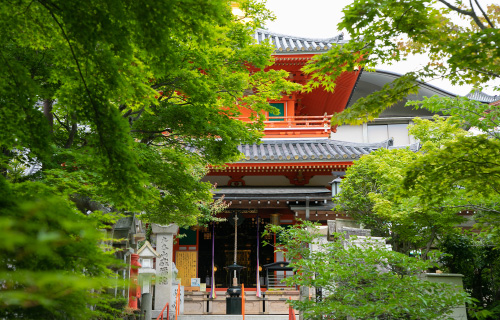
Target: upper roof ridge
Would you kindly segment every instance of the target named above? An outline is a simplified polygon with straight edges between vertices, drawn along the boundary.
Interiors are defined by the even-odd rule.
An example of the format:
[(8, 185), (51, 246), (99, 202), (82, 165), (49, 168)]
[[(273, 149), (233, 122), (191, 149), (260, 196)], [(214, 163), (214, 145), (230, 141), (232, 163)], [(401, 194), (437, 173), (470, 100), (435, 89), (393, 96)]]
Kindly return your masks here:
[(258, 44), (259, 44), (268, 39), (274, 47), (276, 52), (285, 53), (302, 52), (307, 51), (312, 53), (325, 52), (331, 49), (333, 45), (342, 43), (343, 39), (343, 33), (340, 33), (334, 37), (324, 39), (300, 37), (276, 33), (265, 29), (256, 29), (254, 36)]
[(259, 33), (264, 33), (272, 36), (276, 36), (280, 37), (291, 38), (301, 40), (313, 41), (318, 42), (322, 42), (337, 43), (342, 40), (344, 40), (344, 34), (345, 33), (341, 32), (335, 36), (328, 38), (315, 38), (303, 37), (285, 34), (283, 34), (275, 32), (265, 29), (258, 28), (257, 30), (256, 28), (256, 33), (261, 32)]
[(476, 91), (472, 91), (466, 95), (466, 97), (472, 100), (476, 100), (485, 103), (491, 103), (500, 100), (500, 95), (490, 95), (483, 92), (479, 90), (474, 90)]

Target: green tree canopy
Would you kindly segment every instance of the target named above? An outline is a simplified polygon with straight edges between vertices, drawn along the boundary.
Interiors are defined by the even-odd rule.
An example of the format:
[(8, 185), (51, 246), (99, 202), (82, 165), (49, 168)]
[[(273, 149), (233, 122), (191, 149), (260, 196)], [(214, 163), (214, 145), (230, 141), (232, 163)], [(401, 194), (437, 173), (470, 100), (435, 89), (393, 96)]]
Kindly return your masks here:
[[(256, 45), (251, 33), (265, 20), (272, 17), (260, 2), (249, 0), (236, 1), (246, 14), (246, 18), (232, 15), (230, 2), (202, 0), (146, 1), (129, 0), (91, 1), (43, 0), (0, 1), (0, 202), (8, 203), (1, 221), (2, 236), (13, 237), (1, 244), (9, 249), (2, 253), (0, 269), (3, 278), (10, 281), (8, 288), (3, 286), (1, 308), (41, 306), (52, 312), (61, 306), (61, 313), (45, 318), (78, 318), (74, 314), (93, 303), (85, 292), (90, 288), (99, 289), (105, 284), (95, 281), (111, 263), (98, 255), (98, 236), (91, 236), (81, 246), (78, 239), (98, 226), (113, 223), (117, 216), (112, 210), (141, 212), (145, 221), (186, 226), (210, 219), (212, 198), (210, 184), (200, 182), (208, 165), (232, 161), (239, 158), (238, 144), (258, 141), (261, 134), (263, 112), (272, 110), (267, 99), (279, 99), (282, 93), (298, 90), (299, 86), (286, 80), (288, 76), (284, 71), (263, 71), (272, 64), (271, 45)], [(245, 124), (235, 119), (240, 113), (241, 108), (249, 108), (257, 121)], [(94, 210), (96, 203), (112, 212), (109, 216)], [(26, 244), (30, 244), (13, 259), (8, 256)], [(36, 246), (43, 250), (34, 255)]]
[[(415, 126), (410, 127), (409, 132), (423, 145), (417, 153), (407, 148), (400, 148), (391, 150), (381, 149), (356, 161), (352, 167), (348, 170), (341, 184), (341, 193), (333, 200), (338, 203), (337, 210), (343, 211), (369, 228), (373, 230), (375, 235), (389, 237), (394, 249), (401, 252), (408, 253), (412, 250), (424, 249), (424, 256), (430, 249), (432, 244), (436, 239), (462, 220), (456, 213), (457, 198), (464, 190), (454, 189), (445, 197), (441, 199), (443, 204), (450, 204), (449, 208), (447, 205), (434, 206), (425, 197), (430, 194), (423, 188), (418, 191), (404, 189), (404, 183), (408, 171), (415, 167), (419, 161), (433, 150), (438, 150), (446, 143), (465, 136), (467, 132), (460, 128), (460, 123), (454, 119), (446, 119), (436, 116), (433, 121), (415, 118)], [(439, 179), (433, 182), (439, 184)]]
[[(433, 97), (412, 104), (432, 111), (440, 110), (452, 120), (459, 121), (478, 130), (476, 135), (459, 136), (443, 143), (441, 147), (429, 151), (416, 161), (408, 170), (404, 180), (404, 186), (408, 192), (414, 192), (420, 194), (423, 202), (429, 207), (462, 210), (469, 210), (477, 213), (475, 219), (481, 223), (483, 231), (488, 231), (488, 237), (494, 238), (495, 243), (500, 244), (500, 176), (498, 155), (500, 150), (499, 122), (498, 118), (499, 106), (483, 104), (463, 98), (457, 99), (441, 99)], [(446, 202), (449, 198), (454, 198), (454, 202)], [(459, 197), (455, 196), (459, 192)]]
[(107, 297), (101, 294), (101, 288), (119, 284), (110, 278), (112, 274), (111, 267), (121, 267), (120, 262), (115, 259), (112, 251), (105, 251), (97, 245), (102, 238), (95, 221), (80, 214), (75, 206), (60, 197), (55, 196), (51, 188), (39, 182), (26, 182), (14, 184), (9, 187), (3, 178), (0, 182), (0, 239), (2, 246), (0, 253), (0, 277), (2, 281), (2, 288), (0, 292), (0, 317), (7, 319), (89, 319), (98, 314), (87, 306), (91, 304), (106, 304)]
[(430, 62), (419, 70), (412, 71), (384, 86), (382, 90), (360, 99), (337, 117), (331, 120), (335, 124), (349, 123), (353, 124), (373, 120), (384, 110), (411, 94), (418, 91), (416, 80), (426, 81), (438, 78), (448, 79), (453, 84), (459, 85), (466, 84), (477, 86), (500, 78), (500, 31), (500, 6), (494, 3), (483, 8), (478, 1), (416, 0), (357, 0), (343, 9), (344, 17), (338, 26), (339, 30), (346, 29), (351, 38), (345, 45), (335, 47), (325, 55), (317, 56), (304, 70), (312, 76), (311, 88), (322, 85), (331, 90), (335, 87), (334, 81), (343, 71), (351, 71), (361, 67), (371, 70), (380, 64), (392, 64), (406, 59), (409, 54), (424, 54), (430, 58)]
[(403, 254), (368, 244), (359, 246), (349, 244), (353, 239), (344, 240), (344, 234), (336, 234), (336, 241), (328, 242), (320, 239), (322, 237), (316, 226), (309, 221), (286, 229), (280, 226), (269, 226), (268, 231), (277, 233), (282, 241), (281, 246), (275, 249), (284, 252), (295, 272), (293, 276), (287, 276), (285, 280), (288, 285), (297, 285), (322, 289), (322, 296), (315, 299), (293, 300), (288, 302), (297, 310), (303, 311), (305, 319), (322, 319), (326, 317), (337, 319), (345, 319), (351, 317), (355, 319), (452, 319), (449, 315), (454, 307), (462, 305), (471, 300), (464, 291), (442, 283), (432, 283), (421, 279), (423, 272), (432, 265), (429, 261), (418, 260)]
[[(250, 124), (235, 120), (242, 107), (253, 110), (259, 121), (263, 110), (270, 110), (268, 99), (281, 97), (281, 93), (296, 89), (298, 85), (286, 81), (286, 72), (261, 70), (272, 63), (270, 46), (255, 44), (251, 35), (254, 29), (271, 16), (262, 4), (252, 1), (239, 2), (252, 21), (246, 22), (232, 14), (229, 3), (220, 1), (184, 1), (147, 3), (139, 1), (80, 1), (8, 1), (0, 5), (2, 14), (0, 52), (2, 58), (0, 92), (2, 106), (0, 114), (1, 167), (5, 177), (11, 180), (18, 178), (13, 167), (23, 171), (23, 180), (27, 178), (23, 169), (38, 163), (37, 179), (45, 179), (60, 186), (60, 192), (88, 197), (117, 208), (141, 211), (147, 206), (150, 220), (163, 223), (176, 222), (182, 225), (194, 224), (200, 213), (199, 203), (211, 202), (210, 186), (199, 182), (207, 164), (220, 164), (239, 158), (237, 145), (243, 142), (255, 142), (260, 137), (261, 121)], [(261, 71), (249, 72), (249, 65)]]

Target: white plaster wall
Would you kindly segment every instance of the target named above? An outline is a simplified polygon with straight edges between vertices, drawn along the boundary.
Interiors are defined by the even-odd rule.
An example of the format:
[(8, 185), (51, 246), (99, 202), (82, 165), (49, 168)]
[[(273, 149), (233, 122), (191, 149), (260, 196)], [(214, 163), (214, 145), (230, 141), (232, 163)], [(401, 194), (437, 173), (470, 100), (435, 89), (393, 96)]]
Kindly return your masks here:
[(322, 175), (319, 175), (312, 177), (309, 182), (308, 186), (329, 186), (329, 182), (330, 182), (335, 178), (331, 175), (326, 175), (328, 176)]
[(347, 125), (343, 125), (338, 127), (337, 128), (337, 132), (331, 134), (331, 138), (334, 140), (344, 141), (351, 142), (357, 142), (361, 143), (367, 141), (364, 141), (363, 132), (363, 127), (362, 125), (354, 126)]
[(372, 125), (370, 124), (367, 126), (368, 142), (373, 143), (380, 142), (389, 139), (393, 138), (393, 146), (399, 146), (406, 145), (410, 144), (410, 138), (408, 134), (408, 123), (403, 123), (401, 124), (382, 124)]
[(388, 126), (388, 128), (389, 138), (393, 138), (394, 140), (394, 144), (395, 146), (406, 145), (410, 144), (410, 138), (408, 132), (408, 123), (404, 124), (392, 124)]
[(369, 123), (371, 124), (366, 124), (354, 126), (343, 125), (338, 127), (336, 133), (332, 133), (331, 138), (335, 140), (350, 142), (365, 143), (377, 143), (392, 138), (394, 139), (394, 146), (398, 146), (407, 145), (415, 142), (413, 138), (408, 135), (408, 123)]

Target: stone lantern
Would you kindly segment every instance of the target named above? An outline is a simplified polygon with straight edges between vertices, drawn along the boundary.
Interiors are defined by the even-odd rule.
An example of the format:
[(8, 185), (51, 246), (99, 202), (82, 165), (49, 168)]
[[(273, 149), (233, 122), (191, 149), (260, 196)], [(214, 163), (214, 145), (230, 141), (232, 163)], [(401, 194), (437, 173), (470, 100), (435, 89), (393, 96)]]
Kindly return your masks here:
[(241, 306), (242, 300), (240, 296), (242, 292), (240, 277), (241, 270), (245, 268), (244, 266), (238, 265), (235, 263), (231, 265), (223, 268), (228, 269), (228, 273), (232, 276), (232, 280), (226, 294), (226, 314), (242, 314)]
[(151, 319), (152, 301), (152, 297), (151, 288), (152, 278), (156, 273), (154, 266), (154, 258), (158, 258), (159, 254), (156, 252), (147, 240), (144, 245), (138, 250), (138, 254), (140, 259), (140, 263), (142, 266), (139, 270), (139, 280), (141, 284), (142, 290), (142, 299), (141, 308), (146, 314), (146, 319)]

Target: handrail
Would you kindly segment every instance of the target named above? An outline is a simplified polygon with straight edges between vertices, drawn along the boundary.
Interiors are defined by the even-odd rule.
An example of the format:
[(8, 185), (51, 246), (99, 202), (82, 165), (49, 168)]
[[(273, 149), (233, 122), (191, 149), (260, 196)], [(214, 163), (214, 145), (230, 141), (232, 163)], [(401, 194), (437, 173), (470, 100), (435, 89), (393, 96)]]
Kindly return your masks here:
[[(262, 122), (266, 125), (266, 128), (275, 128), (310, 127), (322, 128), (329, 127), (332, 116), (330, 115), (323, 116), (283, 116), (269, 117)], [(240, 117), (236, 118), (244, 122), (254, 123), (257, 121), (246, 117)]]
[[(265, 121), (277, 122), (282, 121), (289, 121), (293, 120), (300, 121), (311, 121), (318, 122), (330, 119), (333, 117), (330, 115), (326, 116), (283, 116), (269, 117), (264, 120)], [(251, 121), (253, 122), (257, 120), (250, 119), (249, 117), (238, 117), (237, 119), (248, 122)]]
[(175, 315), (175, 320), (177, 320), (180, 310), (180, 282), (178, 285), (177, 295), (176, 293), (176, 298)]
[(164, 307), (161, 311), (159, 315), (156, 320), (163, 320), (163, 314), (165, 309), (167, 309), (167, 318), (168, 320), (169, 308), (169, 302), (167, 302)]
[[(307, 120), (320, 120), (330, 118), (332, 117), (332, 115), (312, 116), (308, 115), (306, 116), (270, 116), (267, 118), (278, 119), (288, 119)], [(243, 120), (250, 119), (250, 117), (237, 117), (237, 119)]]
[[(295, 312), (294, 311), (291, 304), (289, 306), (289, 320), (296, 320)], [(292, 300), (290, 296), (289, 299), (290, 300)]]
[(245, 292), (244, 285), (242, 282), (242, 303), (241, 307), (242, 313), (242, 320), (245, 320)]

